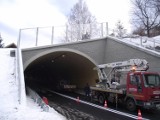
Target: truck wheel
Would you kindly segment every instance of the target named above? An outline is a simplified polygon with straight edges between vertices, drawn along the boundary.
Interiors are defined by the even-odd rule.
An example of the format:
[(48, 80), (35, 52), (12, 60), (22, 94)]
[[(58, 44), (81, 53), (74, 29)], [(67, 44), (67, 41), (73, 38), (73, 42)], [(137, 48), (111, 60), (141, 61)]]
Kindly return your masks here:
[(126, 108), (130, 111), (135, 111), (136, 110), (136, 106), (134, 100), (130, 99), (128, 99), (126, 104)]
[(103, 95), (99, 95), (98, 99), (99, 103), (103, 105), (105, 100)]

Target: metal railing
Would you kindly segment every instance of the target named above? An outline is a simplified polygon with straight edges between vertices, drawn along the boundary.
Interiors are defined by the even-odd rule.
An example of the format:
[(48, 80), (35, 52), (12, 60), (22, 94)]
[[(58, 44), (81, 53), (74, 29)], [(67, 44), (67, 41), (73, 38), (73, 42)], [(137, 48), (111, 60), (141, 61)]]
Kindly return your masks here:
[(107, 22), (105, 23), (87, 24), (80, 24), (77, 26), (72, 26), (72, 27), (68, 25), (60, 26), (52, 26), (40, 27), (28, 28), (24, 28), (19, 30), (19, 45), (22, 47), (20, 48), (31, 47), (47, 45), (56, 44), (58, 43), (73, 42), (81, 40), (88, 39), (99, 38), (107, 36), (109, 33), (108, 24)]
[(145, 48), (158, 52), (160, 52), (160, 40), (154, 38), (140, 37), (138, 38), (140, 39), (134, 38), (130, 38), (129, 37), (128, 42), (132, 42), (131, 43)]
[[(105, 37), (108, 35), (112, 36), (116, 36), (117, 33), (116, 32), (114, 29), (110, 29), (107, 22), (103, 22), (105, 23), (86, 24), (81, 24), (69, 26), (70, 25), (58, 26), (52, 26), (40, 27), (28, 28), (24, 28), (19, 30), (19, 46), (22, 48), (34, 47), (39, 46), (50, 45), (54, 44), (70, 42), (74, 42), (86, 39), (95, 39)], [(139, 45), (142, 47), (160, 52), (160, 50), (156, 48), (158, 47), (156, 46), (160, 47), (160, 42), (159, 42), (154, 39), (145, 39), (147, 38), (143, 37), (138, 36), (142, 39), (136, 39), (136, 37), (129, 37), (129, 35), (126, 36), (130, 39), (128, 39), (128, 42), (135, 43), (133, 44)], [(149, 43), (151, 44), (146, 44)]]

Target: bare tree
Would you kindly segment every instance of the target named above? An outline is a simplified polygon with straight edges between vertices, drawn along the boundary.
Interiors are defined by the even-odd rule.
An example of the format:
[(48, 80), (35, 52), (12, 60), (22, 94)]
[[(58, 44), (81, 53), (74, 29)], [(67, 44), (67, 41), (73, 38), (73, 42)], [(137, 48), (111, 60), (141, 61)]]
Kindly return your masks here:
[(134, 30), (133, 30), (132, 34), (136, 35), (145, 36), (145, 32), (143, 28), (141, 26), (139, 27)]
[(157, 8), (159, 15), (160, 13), (160, 0), (152, 0), (151, 3), (153, 6), (153, 7)]
[(160, 20), (158, 10), (156, 7), (154, 7), (152, 3), (153, 3), (153, 0), (132, 0), (133, 7), (132, 16), (132, 22), (134, 25), (135, 26), (138, 28), (140, 27), (144, 29), (144, 30), (147, 34), (148, 37), (150, 37), (150, 31), (157, 26), (159, 26), (160, 24)]
[(73, 7), (71, 10), (70, 15), (69, 13), (68, 20), (66, 34), (67, 38), (66, 36), (67, 41), (73, 41), (73, 40), (75, 41), (83, 39), (89, 39), (93, 34), (94, 36), (94, 32), (93, 29), (96, 29), (96, 19), (91, 13), (88, 8), (87, 4), (83, 0), (79, 0)]

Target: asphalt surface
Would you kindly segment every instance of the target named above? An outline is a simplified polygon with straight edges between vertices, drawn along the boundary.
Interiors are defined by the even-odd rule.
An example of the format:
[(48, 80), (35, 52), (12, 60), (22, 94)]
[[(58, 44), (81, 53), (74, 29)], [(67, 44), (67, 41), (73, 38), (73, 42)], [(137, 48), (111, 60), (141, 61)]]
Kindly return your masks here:
[[(138, 109), (140, 109), (141, 111), (142, 117), (147, 119), (154, 120), (160, 120), (160, 110), (147, 110), (142, 108), (137, 108), (137, 110), (135, 112), (131, 112), (126, 109), (124, 105), (122, 105), (118, 104), (116, 108), (116, 105), (111, 103), (107, 103), (108, 107), (109, 108), (120, 111), (126, 113), (131, 114), (137, 116), (138, 115), (137, 111), (138, 113)], [(75, 93), (67, 92), (68, 93), (65, 92), (61, 94), (67, 94), (65, 95), (71, 96), (75, 98), (78, 96), (79, 96), (79, 98), (86, 101), (91, 102), (90, 100), (85, 98), (85, 96)], [(104, 106), (102, 105), (101, 105), (97, 102), (95, 102), (93, 103), (101, 106)]]
[[(40, 96), (46, 96), (48, 98), (49, 104), (52, 107), (61, 114), (65, 116), (68, 120), (133, 120), (131, 119), (136, 120), (130, 117), (125, 116), (118, 114), (105, 110), (101, 109), (85, 104), (77, 102), (77, 100), (72, 100), (61, 96), (53, 93), (51, 93), (50, 92), (46, 94), (40, 93)], [(85, 96), (81, 96), (78, 98), (82, 99), (86, 99), (86, 101), (89, 100), (84, 97)], [(78, 95), (77, 94), (67, 93), (74, 97)]]
[[(73, 100), (63, 97), (52, 92), (38, 92), (40, 96), (45, 96), (48, 98), (49, 104), (52, 107), (58, 112), (63, 115), (69, 120), (132, 120), (133, 118), (128, 117), (121, 115), (108, 111), (93, 107), (93, 106), (88, 105), (81, 103), (77, 103), (77, 101), (75, 100)], [(107, 103), (108, 107), (114, 110), (117, 110), (121, 112), (130, 114), (136, 116), (137, 116), (138, 113), (137, 113), (138, 109), (140, 109), (142, 114), (142, 117), (151, 120), (160, 120), (160, 110), (148, 110), (140, 108), (137, 109), (137, 111), (133, 112), (131, 112), (127, 111), (125, 107), (123, 105), (119, 105), (119, 103), (117, 108), (115, 107), (117, 106), (110, 103)], [(91, 101), (83, 95), (77, 94), (78, 93), (65, 92), (61, 92), (61, 94), (73, 97), (74, 98), (80, 97), (78, 98), (81, 100), (91, 102)], [(100, 106), (105, 107), (96, 102), (92, 102), (93, 103)], [(46, 91), (45, 89), (44, 91)]]

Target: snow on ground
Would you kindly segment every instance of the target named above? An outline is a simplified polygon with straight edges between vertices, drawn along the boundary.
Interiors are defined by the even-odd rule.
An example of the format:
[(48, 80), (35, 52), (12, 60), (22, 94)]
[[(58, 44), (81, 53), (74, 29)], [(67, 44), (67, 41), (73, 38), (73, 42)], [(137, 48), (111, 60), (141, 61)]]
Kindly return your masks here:
[(160, 36), (152, 37), (150, 38), (146, 37), (142, 37), (138, 36), (136, 37), (128, 38), (124, 38), (122, 39), (123, 41), (133, 45), (138, 45), (143, 47), (152, 49), (154, 47), (159, 46), (160, 48)]
[(0, 49), (0, 89), (1, 87), (0, 94), (0, 120), (56, 120), (66, 120), (66, 118), (61, 115), (54, 110), (55, 109), (50, 108), (50, 112), (44, 112), (36, 103), (35, 104), (31, 98), (27, 97), (27, 101), (26, 106), (23, 106), (19, 104), (18, 99), (18, 82), (16, 79), (16, 67), (15, 65), (16, 61), (15, 57), (10, 57), (10, 50), (14, 50), (16, 49), (2, 48), (4, 49)]
[(151, 51), (153, 53), (159, 54), (160, 56), (160, 36), (152, 37), (153, 38), (143, 37), (138, 36), (136, 37), (131, 37), (133, 38), (127, 37), (129, 38), (118, 39), (121, 41), (131, 45), (134, 46), (138, 47), (145, 50)]

